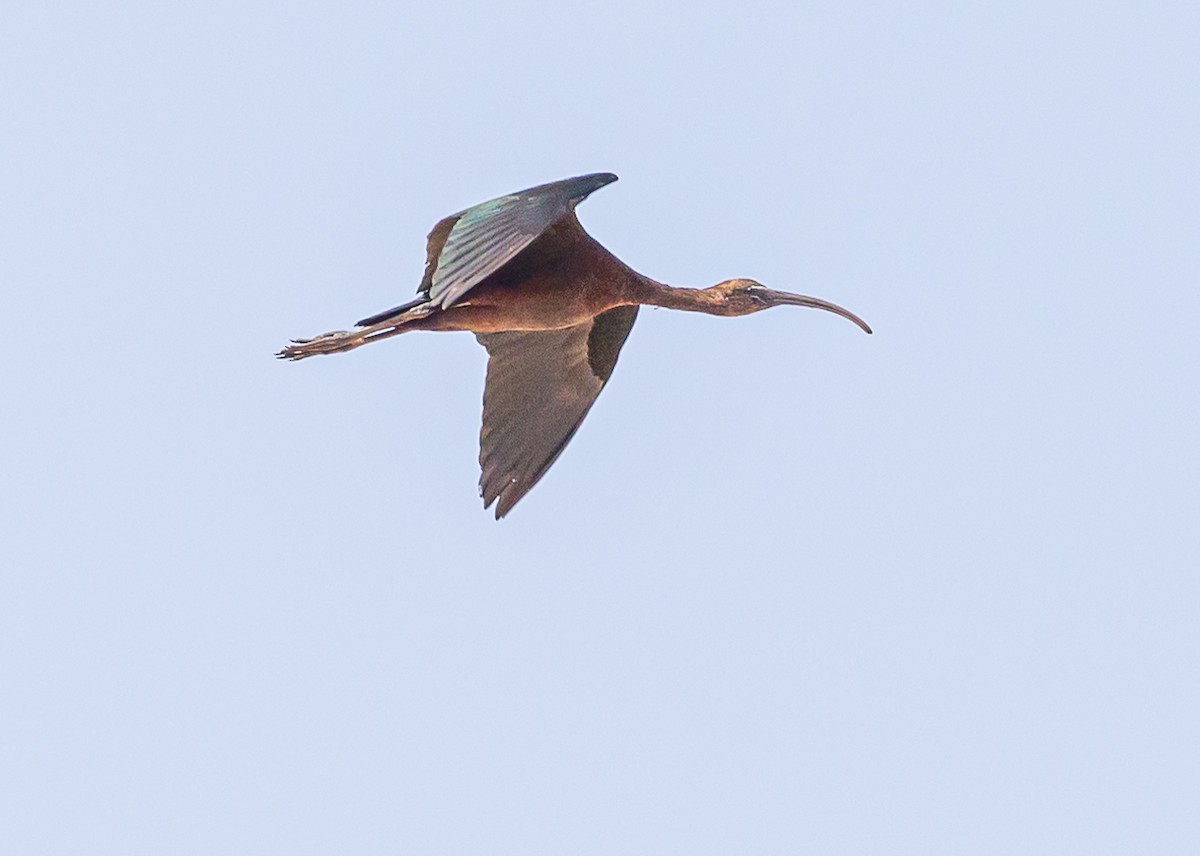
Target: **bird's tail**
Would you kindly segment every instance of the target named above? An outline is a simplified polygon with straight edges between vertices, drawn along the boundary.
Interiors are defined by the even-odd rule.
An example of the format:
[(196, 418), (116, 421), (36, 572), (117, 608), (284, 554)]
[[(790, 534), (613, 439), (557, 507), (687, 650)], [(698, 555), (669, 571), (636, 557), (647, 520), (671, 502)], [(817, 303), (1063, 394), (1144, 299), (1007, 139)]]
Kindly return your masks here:
[(427, 295), (422, 295), (412, 301), (375, 314), (366, 318), (356, 322), (356, 327), (368, 327), (388, 320), (395, 316), (401, 315), (429, 300)]

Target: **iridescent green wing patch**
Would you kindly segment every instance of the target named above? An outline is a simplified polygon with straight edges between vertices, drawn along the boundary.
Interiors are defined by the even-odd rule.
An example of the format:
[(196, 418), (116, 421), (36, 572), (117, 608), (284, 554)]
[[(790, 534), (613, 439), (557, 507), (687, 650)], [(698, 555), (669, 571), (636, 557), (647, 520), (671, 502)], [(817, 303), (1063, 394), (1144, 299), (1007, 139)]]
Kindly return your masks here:
[(464, 293), (503, 266), (549, 227), (572, 211), (576, 205), (597, 189), (617, 180), (615, 174), (597, 173), (549, 183), (480, 203), (456, 215), (437, 260), (429, 285), (429, 299), (445, 309), (454, 304)]

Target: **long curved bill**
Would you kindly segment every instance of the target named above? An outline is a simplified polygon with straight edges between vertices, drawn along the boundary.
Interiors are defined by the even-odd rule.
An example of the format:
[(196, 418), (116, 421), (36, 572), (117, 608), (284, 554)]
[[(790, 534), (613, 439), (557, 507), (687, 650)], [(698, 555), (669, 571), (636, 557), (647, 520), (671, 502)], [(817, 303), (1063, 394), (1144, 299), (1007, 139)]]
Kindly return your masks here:
[(769, 290), (771, 299), (777, 304), (816, 308), (831, 312), (849, 320), (855, 324), (868, 334), (872, 333), (870, 326), (855, 314), (844, 308), (833, 303), (814, 297), (777, 291)]

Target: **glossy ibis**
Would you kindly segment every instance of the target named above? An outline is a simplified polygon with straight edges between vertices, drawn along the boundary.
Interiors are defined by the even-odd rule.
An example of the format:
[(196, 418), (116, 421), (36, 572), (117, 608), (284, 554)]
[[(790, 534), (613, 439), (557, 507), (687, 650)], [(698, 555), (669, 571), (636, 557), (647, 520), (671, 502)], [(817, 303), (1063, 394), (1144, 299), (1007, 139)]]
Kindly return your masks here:
[(503, 517), (540, 479), (567, 445), (612, 373), (620, 350), (643, 304), (724, 316), (741, 316), (779, 305), (814, 307), (842, 315), (870, 334), (868, 325), (846, 309), (818, 298), (774, 291), (750, 279), (731, 279), (706, 289), (672, 288), (633, 271), (586, 233), (575, 215), (575, 207), (594, 191), (617, 180), (614, 174), (597, 173), (545, 184), (479, 204), (439, 221), (428, 235), (426, 269), (415, 300), (358, 321), (354, 330), (295, 340), (277, 355), (289, 361), (350, 350), (365, 344), (414, 330), (472, 331), (489, 354), (480, 440), (481, 492), (485, 509), (495, 503), (496, 519)]

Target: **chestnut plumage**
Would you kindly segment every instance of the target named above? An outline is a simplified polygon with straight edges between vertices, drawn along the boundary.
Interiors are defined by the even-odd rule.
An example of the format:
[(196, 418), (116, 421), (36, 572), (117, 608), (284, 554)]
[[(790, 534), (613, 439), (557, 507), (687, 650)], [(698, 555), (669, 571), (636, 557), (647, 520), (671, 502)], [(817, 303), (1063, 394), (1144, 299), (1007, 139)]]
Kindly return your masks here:
[(426, 268), (416, 299), (358, 321), (355, 330), (328, 333), (312, 339), (296, 339), (277, 354), (288, 361), (350, 350), (374, 341), (414, 330), (471, 331), (489, 352), (480, 441), (481, 491), (485, 508), (494, 505), (499, 520), (537, 483), (569, 442), (612, 373), (621, 348), (636, 319), (639, 305), (651, 305), (724, 316), (741, 316), (782, 304), (818, 308), (838, 314), (870, 333), (868, 325), (847, 309), (817, 298), (775, 291), (749, 279), (728, 280), (706, 289), (673, 288), (646, 277), (626, 266), (584, 231), (575, 214), (575, 207), (594, 191), (618, 179), (612, 173), (597, 173), (546, 184), (484, 202), (439, 221), (428, 235)]

